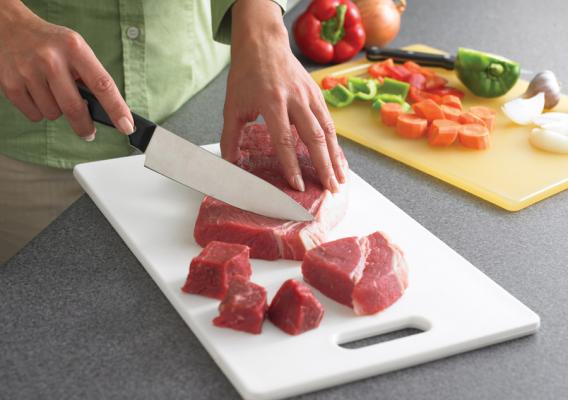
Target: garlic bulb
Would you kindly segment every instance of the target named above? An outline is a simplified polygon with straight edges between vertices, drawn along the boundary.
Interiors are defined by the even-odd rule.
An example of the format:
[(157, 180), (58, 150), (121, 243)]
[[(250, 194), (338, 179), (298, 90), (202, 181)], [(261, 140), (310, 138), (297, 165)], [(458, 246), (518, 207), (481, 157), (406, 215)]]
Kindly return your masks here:
[(560, 90), (560, 85), (554, 73), (548, 70), (539, 73), (532, 79), (523, 97), (532, 97), (542, 91), (545, 95), (545, 109), (551, 109), (555, 107), (560, 100), (561, 93)]

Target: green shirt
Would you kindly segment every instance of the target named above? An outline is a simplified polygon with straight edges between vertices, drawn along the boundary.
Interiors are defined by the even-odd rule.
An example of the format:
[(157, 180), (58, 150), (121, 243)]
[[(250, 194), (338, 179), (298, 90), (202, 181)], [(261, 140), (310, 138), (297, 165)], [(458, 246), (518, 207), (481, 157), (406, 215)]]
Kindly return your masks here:
[[(228, 43), (230, 39), (230, 8), (235, 0), (104, 0), (88, 1), (66, 0), (25, 0), (25, 4), (35, 13), (46, 21), (67, 27), (80, 33), (112, 76), (132, 111), (159, 123), (169, 116), (213, 79), (229, 63), (229, 47), (218, 42)], [(96, 140), (87, 143), (74, 134), (64, 117), (54, 121), (31, 122), (4, 97), (0, 97), (0, 153), (19, 160), (60, 168), (71, 168), (78, 163), (102, 159), (124, 156), (130, 153), (127, 137), (108, 127), (98, 124)], [(274, 0), (284, 9), (286, 0)]]

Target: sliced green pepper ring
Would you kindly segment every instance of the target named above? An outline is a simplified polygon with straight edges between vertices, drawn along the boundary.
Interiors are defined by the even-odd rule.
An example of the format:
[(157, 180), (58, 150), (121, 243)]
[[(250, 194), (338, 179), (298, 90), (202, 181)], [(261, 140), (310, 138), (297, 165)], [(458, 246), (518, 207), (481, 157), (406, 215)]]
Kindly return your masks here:
[(331, 89), (327, 90), (323, 90), (323, 96), (327, 103), (335, 107), (339, 108), (344, 107), (352, 103), (355, 97), (355, 96), (351, 91), (341, 84), (337, 84), (336, 86)]
[(474, 94), (481, 97), (491, 98), (501, 96), (507, 93), (515, 85), (519, 78), (520, 74), (520, 65), (513, 61), (500, 56), (481, 52), (472, 49), (460, 48), (458, 51), (455, 64), (455, 68), (459, 79)]
[(379, 112), (383, 104), (388, 103), (396, 103), (401, 104), (402, 108), (404, 112), (408, 112), (411, 110), (411, 106), (399, 95), (395, 95), (387, 93), (383, 93), (385, 94), (380, 94), (376, 96), (373, 102), (372, 107)]
[(376, 96), (377, 92), (377, 82), (373, 79), (366, 79), (355, 77), (350, 77), (348, 80), (348, 87), (350, 91), (354, 94), (355, 98), (363, 100), (372, 100)]
[(379, 87), (378, 92), (380, 94), (388, 94), (397, 95), (401, 96), (404, 101), (408, 94), (410, 87), (408, 83), (389, 78), (388, 77), (384, 79), (383, 84)]

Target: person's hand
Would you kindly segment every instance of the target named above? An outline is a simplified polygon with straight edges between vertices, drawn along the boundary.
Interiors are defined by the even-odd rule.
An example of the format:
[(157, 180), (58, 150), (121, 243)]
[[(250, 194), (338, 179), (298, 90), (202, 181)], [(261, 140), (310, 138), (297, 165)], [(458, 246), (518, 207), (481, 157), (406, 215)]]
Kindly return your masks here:
[(79, 34), (67, 28), (48, 23), (35, 15), (19, 1), (7, 1), (0, 13), (0, 88), (6, 97), (29, 119), (36, 122), (43, 119), (54, 120), (64, 115), (77, 135), (88, 141), (94, 140), (96, 130), (85, 103), (78, 91), (76, 81), (81, 80), (96, 96), (118, 130), (125, 134), (132, 134), (134, 124), (131, 113), (112, 78), (98, 60), (89, 46)]
[(300, 192), (305, 189), (295, 150), (290, 124), (294, 124), (301, 139), (306, 145), (323, 187), (335, 193), (341, 183), (345, 182), (347, 165), (341, 149), (338, 144), (335, 129), (320, 90), (311, 77), (291, 52), (286, 29), (283, 23), (280, 9), (273, 1), (238, 0), (232, 8), (232, 58), (227, 86), (221, 147), (223, 157), (234, 162), (238, 156), (240, 134), (244, 125), (262, 115), (266, 123), (283, 169), (283, 174), (291, 186)]

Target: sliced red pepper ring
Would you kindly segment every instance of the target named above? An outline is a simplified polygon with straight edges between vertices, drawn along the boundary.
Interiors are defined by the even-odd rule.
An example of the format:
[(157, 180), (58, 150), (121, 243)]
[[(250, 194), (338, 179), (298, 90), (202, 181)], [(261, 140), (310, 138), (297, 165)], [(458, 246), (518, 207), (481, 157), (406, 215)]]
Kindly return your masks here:
[(327, 90), (331, 89), (337, 85), (337, 84), (341, 84), (345, 86), (348, 86), (348, 78), (345, 76), (338, 76), (328, 75), (322, 79), (321, 85), (323, 89)]

